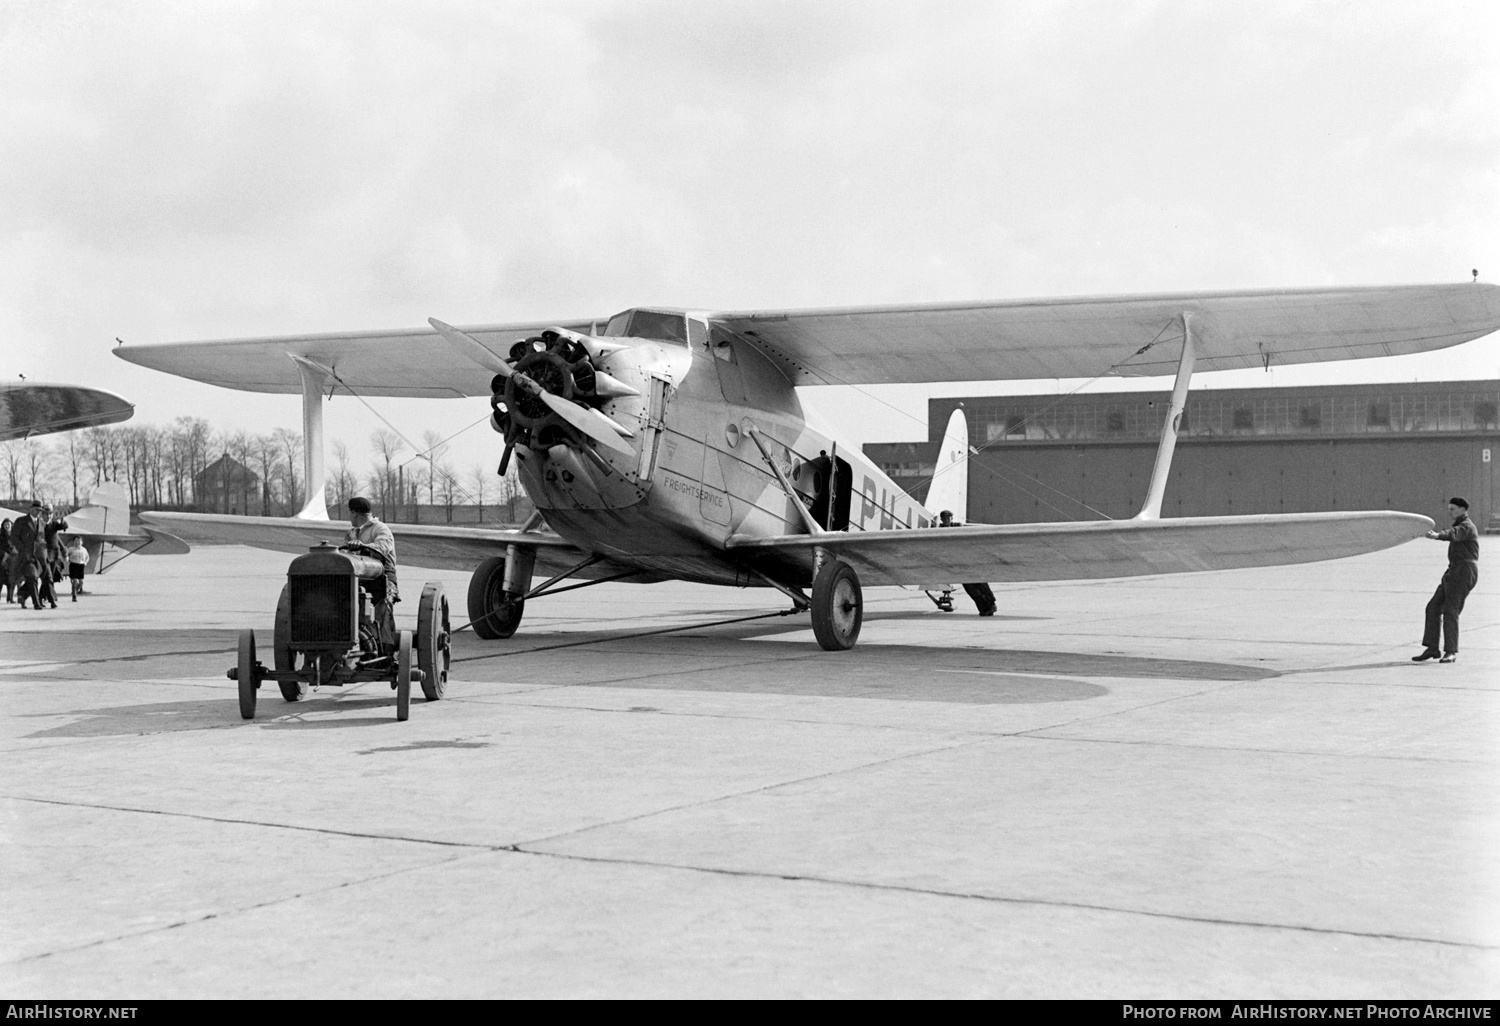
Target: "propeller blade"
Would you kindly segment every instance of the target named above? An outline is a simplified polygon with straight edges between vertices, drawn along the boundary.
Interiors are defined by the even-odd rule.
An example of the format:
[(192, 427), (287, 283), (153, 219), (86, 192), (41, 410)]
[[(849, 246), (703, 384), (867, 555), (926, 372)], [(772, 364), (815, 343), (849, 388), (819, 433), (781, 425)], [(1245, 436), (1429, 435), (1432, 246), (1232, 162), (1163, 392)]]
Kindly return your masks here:
[(536, 392), (546, 405), (579, 431), (600, 443), (624, 455), (633, 456), (635, 451), (621, 439), (614, 422), (593, 410), (585, 408), (546, 391)]
[(625, 396), (639, 396), (640, 392), (635, 388), (604, 372), (595, 370), (595, 394), (602, 397), (611, 398)]
[(428, 322), (448, 343), (456, 352), (482, 367), (504, 377), (509, 377), (513, 369), (498, 355), (494, 353), (473, 337), (452, 326), (433, 318), (429, 318)]

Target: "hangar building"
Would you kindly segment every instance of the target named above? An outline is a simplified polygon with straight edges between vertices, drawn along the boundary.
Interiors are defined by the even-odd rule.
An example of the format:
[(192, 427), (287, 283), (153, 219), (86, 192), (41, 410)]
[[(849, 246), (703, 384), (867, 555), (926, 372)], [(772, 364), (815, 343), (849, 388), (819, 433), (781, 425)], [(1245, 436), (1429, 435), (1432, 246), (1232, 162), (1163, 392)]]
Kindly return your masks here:
[[(1500, 380), (1454, 382), (1204, 390), (1190, 392), (1161, 512), (1164, 517), (1368, 509), (1423, 513), (1447, 526), (1446, 497), (1464, 495), (1481, 530), (1500, 531), (1493, 457), (1500, 449)], [(930, 399), (926, 442), (866, 444), (863, 451), (919, 500), (925, 495), (943, 430), (954, 407), (964, 405), (971, 437), (968, 521), (995, 524), (1131, 517), (1143, 503), (1170, 391)]]

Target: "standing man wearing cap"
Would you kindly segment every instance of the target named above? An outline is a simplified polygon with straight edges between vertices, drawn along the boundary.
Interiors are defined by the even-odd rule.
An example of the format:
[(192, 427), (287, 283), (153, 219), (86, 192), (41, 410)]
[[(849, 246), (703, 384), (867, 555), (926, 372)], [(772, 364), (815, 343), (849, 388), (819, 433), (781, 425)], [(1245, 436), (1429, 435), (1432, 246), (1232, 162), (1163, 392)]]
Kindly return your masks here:
[[(1447, 530), (1426, 532), (1426, 538), (1448, 542), (1448, 567), (1425, 611), (1424, 650), (1411, 660), (1420, 662), (1436, 658), (1442, 663), (1456, 663), (1458, 653), (1459, 617), (1468, 595), (1477, 584), (1478, 544), (1477, 530), (1468, 515), (1468, 502), (1460, 496), (1449, 499), (1448, 508), (1454, 524)], [(1442, 629), (1443, 649), (1438, 649), (1440, 621)]]
[[(43, 594), (40, 575), (45, 571), (45, 547), (43, 529), (43, 504), (39, 501), (33, 501), (27, 516), (19, 517), (13, 526), (11, 540), (14, 552), (10, 579), (12, 583), (19, 584), (19, 598), (23, 609), (28, 595), (32, 598), (36, 609), (42, 609)], [(52, 601), (52, 608), (56, 608), (55, 597)]]
[(367, 498), (356, 496), (347, 501), (351, 526), (340, 548), (379, 559), (384, 567), (384, 575), (380, 580), (367, 583), (374, 605), (375, 622), (379, 633), (379, 642), (387, 651), (394, 650), (396, 643), (393, 606), (399, 599), (394, 538), (388, 526), (373, 516), (371, 503)]

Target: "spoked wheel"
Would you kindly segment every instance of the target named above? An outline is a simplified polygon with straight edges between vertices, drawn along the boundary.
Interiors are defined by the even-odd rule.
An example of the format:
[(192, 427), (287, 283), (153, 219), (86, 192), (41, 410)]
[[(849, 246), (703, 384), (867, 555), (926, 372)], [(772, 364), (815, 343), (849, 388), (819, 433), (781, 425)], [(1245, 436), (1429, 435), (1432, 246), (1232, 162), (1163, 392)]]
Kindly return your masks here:
[(821, 568), (813, 584), (811, 612), (815, 636), (822, 649), (829, 651), (839, 651), (851, 649), (857, 640), (862, 622), (862, 592), (855, 570), (842, 560), (829, 560)]
[(256, 653), (254, 633), (250, 630), (240, 632), (238, 643), (237, 678), (240, 715), (246, 720), (253, 720), (256, 712), (258, 681), (256, 673)]
[(479, 564), (471, 578), (467, 598), (467, 610), (475, 635), (486, 640), (499, 640), (511, 637), (520, 625), (525, 603), (504, 589), (506, 557), (490, 557)]
[(398, 721), (406, 721), (409, 717), (411, 690), (412, 648), (412, 635), (410, 631), (400, 631), (397, 657), (396, 698), (396, 717)]
[[(291, 602), (289, 586), (285, 584), (278, 602), (274, 624), (273, 648), (274, 668), (278, 673), (295, 670), (295, 654), (291, 646), (290, 609)], [(278, 681), (281, 693), (287, 702), (299, 702), (306, 697), (308, 686), (304, 681)]]
[(450, 622), (449, 605), (441, 583), (428, 582), (424, 587), (419, 604), (416, 636), (417, 662), (423, 676), (421, 685), (425, 698), (429, 701), (440, 700), (444, 694), (451, 658)]

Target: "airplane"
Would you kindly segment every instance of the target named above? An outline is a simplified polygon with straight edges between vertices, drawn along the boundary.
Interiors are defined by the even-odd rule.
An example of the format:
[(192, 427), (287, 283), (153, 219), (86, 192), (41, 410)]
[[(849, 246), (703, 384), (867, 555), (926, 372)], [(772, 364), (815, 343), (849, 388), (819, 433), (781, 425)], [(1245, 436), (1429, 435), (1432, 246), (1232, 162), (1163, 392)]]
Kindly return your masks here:
[[(123, 422), (133, 417), (134, 405), (120, 396), (103, 390), (71, 385), (23, 382), (0, 384), (0, 442)], [(87, 572), (101, 573), (130, 555), (150, 549), (152, 555), (181, 555), (191, 550), (186, 543), (157, 528), (144, 527), (141, 533), (130, 531), (128, 495), (122, 485), (106, 481), (91, 491), (85, 506), (69, 515), (63, 537), (81, 537), (90, 556)], [(0, 520), (15, 520), (27, 513), (0, 507)], [(127, 553), (106, 566), (104, 559), (111, 548), (125, 549)]]
[[(637, 306), (608, 318), (456, 328), (436, 319), (419, 329), (122, 346), (112, 351), (129, 362), (232, 389), (302, 395), (308, 504), (293, 518), (147, 512), (141, 518), (186, 539), (240, 543), (294, 553), (343, 534), (324, 509), (322, 400), (340, 388), (361, 396), (487, 397), (501, 440), (500, 472), (512, 461), (539, 514), (519, 530), (391, 524), (403, 563), (471, 571), (467, 608), (476, 635), (491, 640), (512, 637), (529, 600), (605, 581), (683, 581), (775, 589), (811, 615), (814, 637), (825, 651), (850, 650), (861, 632), (864, 587), (958, 580), (1013, 582), (1110, 578), (1310, 562), (1379, 550), (1420, 536), (1433, 525), (1427, 517), (1391, 510), (1161, 519), (1162, 497), (1193, 372), (1411, 354), (1458, 344), (1500, 329), (1500, 287), (1476, 284), (1229, 291), (800, 310), (717, 311)], [(928, 529), (934, 513), (903, 492), (877, 466), (808, 418), (798, 386), (1176, 374), (1145, 502), (1133, 519)]]
[(0, 384), (0, 441), (5, 441), (126, 421), (133, 415), (134, 406), (118, 395), (101, 390), (68, 385), (23, 382)]
[[(81, 538), (89, 555), (86, 571), (90, 573), (104, 573), (131, 555), (181, 555), (190, 552), (189, 544), (157, 527), (145, 525), (140, 532), (132, 532), (130, 522), (129, 499), (125, 486), (117, 482), (102, 482), (89, 493), (85, 505), (67, 515), (61, 535), (64, 539)], [(0, 520), (16, 520), (23, 512), (0, 507)], [(106, 564), (106, 559), (114, 549), (124, 550), (124, 554)]]

